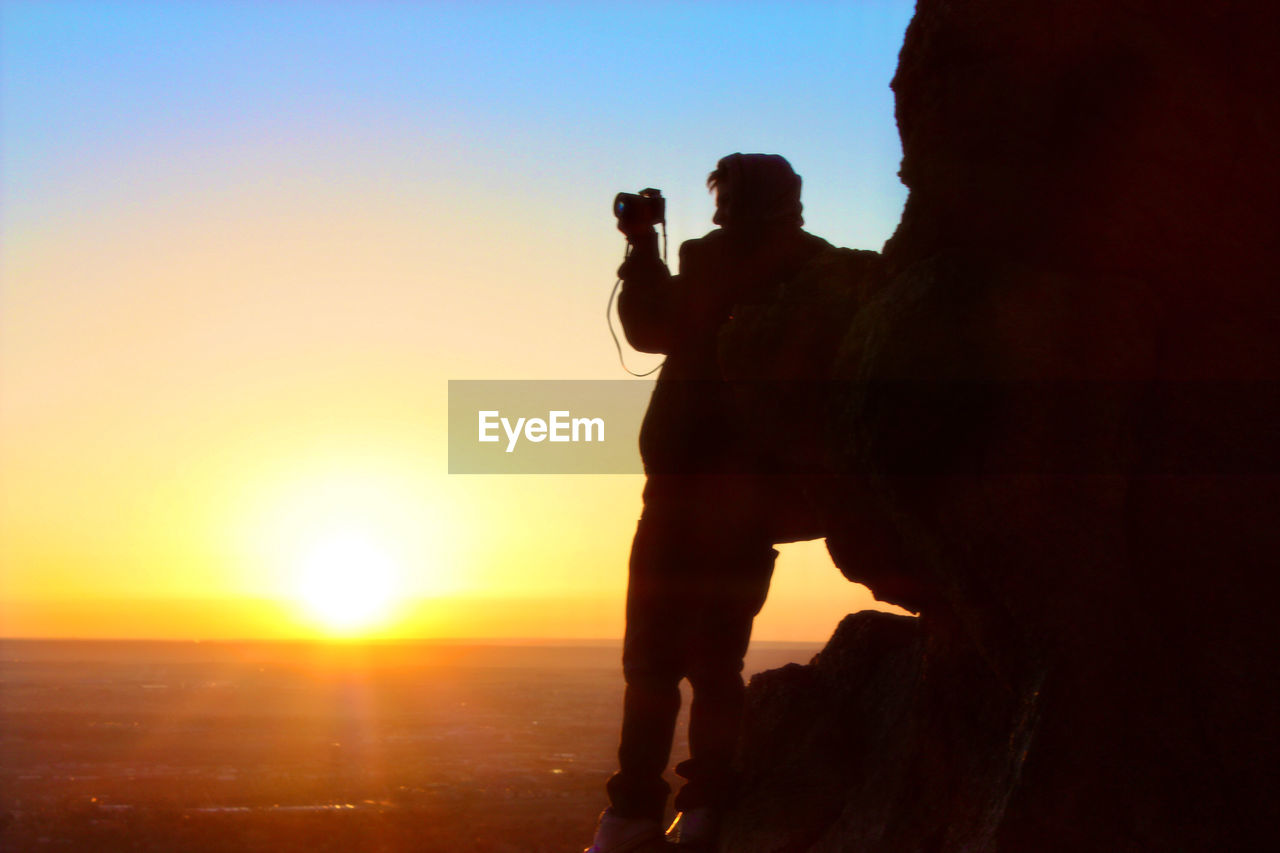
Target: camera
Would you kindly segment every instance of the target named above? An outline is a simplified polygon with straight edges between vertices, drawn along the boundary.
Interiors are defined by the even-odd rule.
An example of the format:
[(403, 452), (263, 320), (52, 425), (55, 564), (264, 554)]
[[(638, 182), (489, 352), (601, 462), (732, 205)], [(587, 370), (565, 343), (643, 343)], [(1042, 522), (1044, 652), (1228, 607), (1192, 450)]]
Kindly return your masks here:
[(665, 200), (658, 188), (646, 188), (637, 193), (618, 193), (614, 200), (613, 209), (618, 221), (619, 229), (628, 234), (645, 228), (654, 226), (665, 221)]

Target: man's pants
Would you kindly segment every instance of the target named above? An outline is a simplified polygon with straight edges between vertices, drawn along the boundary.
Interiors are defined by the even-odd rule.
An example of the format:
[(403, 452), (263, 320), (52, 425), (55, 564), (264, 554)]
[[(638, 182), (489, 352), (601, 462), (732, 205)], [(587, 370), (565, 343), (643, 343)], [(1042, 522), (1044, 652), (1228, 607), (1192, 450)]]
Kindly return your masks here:
[(723, 805), (733, 796), (736, 779), (732, 764), (740, 729), (744, 698), (741, 672), (754, 618), (765, 602), (777, 552), (772, 547), (767, 527), (748, 496), (731, 491), (746, 485), (734, 477), (705, 480), (673, 501), (661, 497), (666, 490), (646, 488), (646, 504), (631, 550), (623, 661), (626, 686), (618, 771), (606, 785), (614, 812), (624, 817), (663, 817), (669, 787), (662, 777), (668, 763), (680, 701), (679, 682), (687, 676), (693, 691), (689, 728), (690, 759), (676, 768), (687, 781), (675, 799), (676, 810)]

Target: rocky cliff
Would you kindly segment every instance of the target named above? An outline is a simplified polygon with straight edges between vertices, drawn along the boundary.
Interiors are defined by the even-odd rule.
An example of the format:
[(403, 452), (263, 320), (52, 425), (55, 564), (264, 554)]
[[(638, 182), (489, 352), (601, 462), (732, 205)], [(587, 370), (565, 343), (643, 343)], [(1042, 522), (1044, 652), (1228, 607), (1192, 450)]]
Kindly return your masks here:
[(1280, 550), (1280, 266), (1278, 7), (1263, 2), (1202, 4), (1148, 0), (919, 0), (894, 81), (909, 201), (875, 275), (856, 283), (857, 304), (829, 371), (836, 382), (822, 410), (830, 471), (824, 493), (829, 549), (842, 572), (920, 613), (919, 619), (873, 614), (850, 615), (811, 665), (768, 672), (753, 680), (742, 752), (747, 786), (720, 845), (725, 851), (995, 851), (1245, 850), (1274, 833), (1278, 649), (1275, 607)]

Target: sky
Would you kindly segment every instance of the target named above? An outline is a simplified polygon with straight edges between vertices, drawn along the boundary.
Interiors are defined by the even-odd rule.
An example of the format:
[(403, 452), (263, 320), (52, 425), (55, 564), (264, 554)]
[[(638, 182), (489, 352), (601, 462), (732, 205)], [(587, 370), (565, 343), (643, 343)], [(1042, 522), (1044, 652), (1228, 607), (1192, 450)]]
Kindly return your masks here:
[[(609, 210), (614, 193), (653, 185), (665, 191), (671, 247), (707, 232), (714, 205), (704, 180), (719, 158), (734, 151), (783, 153), (803, 177), (806, 228), (838, 245), (878, 250), (895, 229), (905, 199), (890, 83), (912, 4), (901, 0), (850, 2), (82, 2), (0, 0), (0, 635), (98, 637), (619, 637), (628, 548), (640, 507), (639, 475), (449, 475), (447, 464), (447, 381), (462, 379), (623, 379), (604, 314), (624, 245)], [(842, 579), (819, 542), (785, 547), (757, 638), (824, 640), (843, 613), (873, 604), (866, 591)], [(627, 352), (632, 368), (652, 367), (655, 356)]]

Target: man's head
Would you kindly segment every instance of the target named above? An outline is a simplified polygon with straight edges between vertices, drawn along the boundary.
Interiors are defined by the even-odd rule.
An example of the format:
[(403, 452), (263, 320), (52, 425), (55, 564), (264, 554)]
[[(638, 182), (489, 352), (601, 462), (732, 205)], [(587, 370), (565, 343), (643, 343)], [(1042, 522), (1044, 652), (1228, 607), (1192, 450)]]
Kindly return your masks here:
[(800, 198), (801, 180), (786, 159), (777, 154), (749, 154), (735, 153), (721, 159), (707, 180), (708, 188), (716, 192), (718, 208), (712, 222), (728, 229), (748, 228), (753, 230), (768, 227), (800, 227), (803, 223)]

